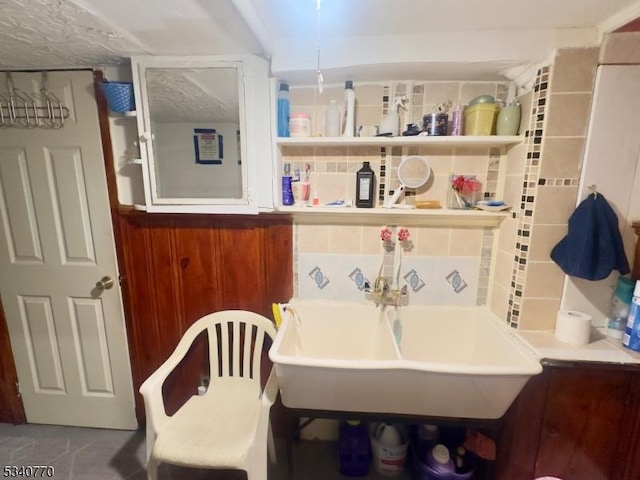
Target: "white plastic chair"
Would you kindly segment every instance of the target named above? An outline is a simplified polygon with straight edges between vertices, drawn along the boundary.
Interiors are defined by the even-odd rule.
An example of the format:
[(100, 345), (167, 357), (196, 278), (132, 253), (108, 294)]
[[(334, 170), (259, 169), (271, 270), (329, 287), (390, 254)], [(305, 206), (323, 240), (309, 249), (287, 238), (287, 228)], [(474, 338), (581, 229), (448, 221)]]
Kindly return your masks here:
[[(275, 447), (269, 421), (269, 412), (278, 392), (278, 381), (273, 367), (263, 390), (260, 381), (261, 355), (266, 334), (273, 342), (275, 329), (271, 321), (256, 313), (233, 310), (209, 314), (196, 321), (185, 333), (171, 356), (142, 384), (140, 391), (144, 398), (146, 415), (147, 475), (150, 480), (157, 480), (157, 469), (161, 462), (204, 469), (235, 469), (247, 471), (247, 480), (267, 480), (267, 443), (271, 454), (271, 460), (275, 463)], [(191, 397), (172, 417), (165, 413), (161, 387), (168, 376), (184, 357), (196, 337), (206, 329), (209, 345), (210, 379), (209, 387), (204, 395)]]

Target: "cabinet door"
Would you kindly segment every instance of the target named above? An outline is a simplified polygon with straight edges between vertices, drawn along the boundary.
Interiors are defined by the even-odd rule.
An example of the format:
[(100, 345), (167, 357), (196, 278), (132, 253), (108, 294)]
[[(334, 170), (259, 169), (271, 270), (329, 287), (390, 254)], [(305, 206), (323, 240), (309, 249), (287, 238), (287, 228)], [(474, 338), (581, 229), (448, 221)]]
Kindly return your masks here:
[(260, 207), (272, 207), (272, 196), (268, 66), (264, 60), (249, 56), (219, 57), (133, 57), (132, 64), (137, 105), (141, 155), (143, 159), (146, 208), (152, 212), (235, 213), (257, 213)]
[(630, 394), (631, 382), (631, 373), (612, 369), (554, 368), (551, 373), (546, 405), (535, 468), (535, 478), (543, 476), (554, 476), (567, 480), (610, 480), (621, 478), (623, 469), (624, 433), (627, 400)]
[(640, 372), (635, 372), (633, 375), (630, 399), (628, 403), (629, 407), (628, 419), (625, 419), (628, 426), (628, 430), (623, 447), (623, 454), (626, 458), (625, 463), (625, 474), (621, 477), (625, 480), (635, 480), (640, 478), (640, 440), (640, 407), (640, 377)]

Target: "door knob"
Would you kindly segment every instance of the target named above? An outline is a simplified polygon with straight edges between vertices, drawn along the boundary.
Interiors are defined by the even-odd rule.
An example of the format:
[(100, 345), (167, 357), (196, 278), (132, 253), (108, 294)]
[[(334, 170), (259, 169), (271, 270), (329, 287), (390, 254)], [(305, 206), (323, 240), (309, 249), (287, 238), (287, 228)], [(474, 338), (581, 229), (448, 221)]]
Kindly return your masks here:
[(96, 283), (95, 288), (100, 291), (106, 290), (112, 288), (114, 284), (114, 279), (108, 276), (104, 276), (101, 280)]

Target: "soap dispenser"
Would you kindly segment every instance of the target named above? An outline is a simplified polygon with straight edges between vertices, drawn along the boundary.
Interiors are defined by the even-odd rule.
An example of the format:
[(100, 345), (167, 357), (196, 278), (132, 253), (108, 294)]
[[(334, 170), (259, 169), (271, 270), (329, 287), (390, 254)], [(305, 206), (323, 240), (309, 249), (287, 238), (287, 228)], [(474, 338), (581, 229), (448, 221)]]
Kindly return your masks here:
[(382, 118), (379, 127), (379, 135), (399, 136), (399, 132), (400, 118), (399, 114), (400, 108), (405, 108), (403, 104), (407, 99), (406, 95), (394, 97), (392, 105), (389, 109), (389, 113)]

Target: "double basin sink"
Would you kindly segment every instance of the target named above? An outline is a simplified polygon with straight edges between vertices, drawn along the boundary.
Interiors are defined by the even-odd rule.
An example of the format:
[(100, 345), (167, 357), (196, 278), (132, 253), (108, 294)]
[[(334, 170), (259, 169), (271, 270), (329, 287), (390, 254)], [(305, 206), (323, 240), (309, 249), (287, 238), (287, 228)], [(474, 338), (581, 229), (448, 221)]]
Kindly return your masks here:
[(283, 404), (289, 408), (335, 411), (482, 419), (501, 418), (531, 376), (541, 373), (540, 361), (516, 333), (484, 307), (422, 306), (381, 306), (332, 302), (294, 300), (281, 307), (283, 322), (268, 355), (274, 363), (279, 380)]

